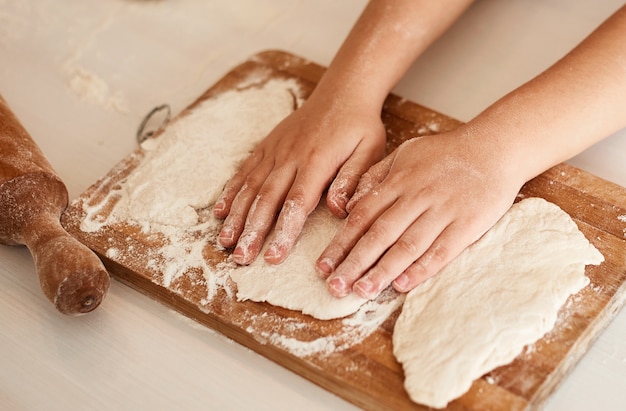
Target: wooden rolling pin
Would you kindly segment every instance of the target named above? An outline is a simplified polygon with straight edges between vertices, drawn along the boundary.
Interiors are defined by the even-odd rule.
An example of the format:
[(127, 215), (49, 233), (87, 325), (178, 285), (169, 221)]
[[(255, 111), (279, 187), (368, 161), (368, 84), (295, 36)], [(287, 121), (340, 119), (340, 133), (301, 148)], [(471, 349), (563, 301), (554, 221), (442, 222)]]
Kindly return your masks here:
[(108, 274), (99, 258), (88, 248), (67, 233), (60, 224), (60, 216), (68, 204), (68, 191), (38, 147), (5, 102), (0, 95), (0, 243), (8, 245), (25, 244), (32, 254), (43, 292), (60, 312), (71, 315), (85, 314), (98, 307), (108, 291), (110, 280)]

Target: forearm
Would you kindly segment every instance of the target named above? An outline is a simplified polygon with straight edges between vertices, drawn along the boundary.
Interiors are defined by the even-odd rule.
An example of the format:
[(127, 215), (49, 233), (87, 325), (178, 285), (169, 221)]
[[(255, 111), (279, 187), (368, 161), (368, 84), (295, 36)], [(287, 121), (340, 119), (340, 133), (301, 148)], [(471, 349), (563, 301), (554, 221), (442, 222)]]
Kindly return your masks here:
[(570, 158), (612, 133), (626, 126), (626, 19), (626, 6), (624, 6), (574, 49), (558, 62), (531, 81), (510, 93), (466, 125), (472, 131), (467, 135), (475, 135), (485, 139), (483, 143), (504, 154), (505, 162), (525, 181), (539, 174), (554, 165)]
[(336, 101), (348, 102), (355, 101), (364, 104), (370, 104), (374, 110), (379, 110), (385, 98), (416, 58), (447, 29), (470, 4), (472, 0), (447, 0), (443, 1), (419, 0), (373, 0), (367, 6), (342, 45), (316, 89), (316, 94), (326, 96), (334, 96)]

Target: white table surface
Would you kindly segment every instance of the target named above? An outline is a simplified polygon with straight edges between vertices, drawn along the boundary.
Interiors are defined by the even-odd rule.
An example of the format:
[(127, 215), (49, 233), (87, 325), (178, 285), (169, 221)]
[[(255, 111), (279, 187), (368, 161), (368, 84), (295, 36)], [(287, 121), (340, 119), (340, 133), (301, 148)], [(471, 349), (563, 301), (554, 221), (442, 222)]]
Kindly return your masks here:
[[(156, 105), (169, 102), (175, 114), (232, 68), (260, 50), (281, 48), (326, 66), (364, 5), (364, 1), (210, 0), (0, 0), (0, 91), (66, 183), (73, 199), (135, 148), (134, 134), (143, 116)], [(0, 247), (0, 410), (117, 410), (162, 409), (349, 410), (355, 407), (298, 376), (214, 332), (204, 328), (113, 280), (106, 302), (95, 312), (78, 318), (59, 315), (41, 293), (29, 252), (23, 247)], [(466, 122), (493, 101), (546, 68), (619, 7), (622, 1), (548, 0), (483, 0), (472, 6), (459, 22), (416, 63), (394, 91), (402, 96)], [(622, 310), (548, 402), (546, 410), (626, 410), (626, 310)], [(573, 158), (572, 164), (626, 187), (626, 129)], [(82, 92), (75, 87), (81, 78), (103, 88)]]

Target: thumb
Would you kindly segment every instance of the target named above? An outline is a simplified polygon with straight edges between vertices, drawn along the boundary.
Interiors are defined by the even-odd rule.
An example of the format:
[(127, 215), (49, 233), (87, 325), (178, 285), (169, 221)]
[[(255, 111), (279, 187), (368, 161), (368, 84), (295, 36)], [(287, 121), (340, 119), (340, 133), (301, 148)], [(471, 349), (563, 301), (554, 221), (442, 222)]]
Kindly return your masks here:
[(359, 201), (362, 198), (386, 178), (393, 163), (394, 155), (390, 155), (385, 158), (373, 166), (366, 172), (360, 178), (352, 196), (346, 205), (345, 211), (349, 213)]
[(363, 174), (367, 171), (369, 167), (381, 158), (383, 153), (378, 150), (366, 149), (357, 148), (339, 170), (328, 190), (326, 201), (328, 207), (332, 213), (341, 218), (347, 217), (347, 206), (355, 191)]

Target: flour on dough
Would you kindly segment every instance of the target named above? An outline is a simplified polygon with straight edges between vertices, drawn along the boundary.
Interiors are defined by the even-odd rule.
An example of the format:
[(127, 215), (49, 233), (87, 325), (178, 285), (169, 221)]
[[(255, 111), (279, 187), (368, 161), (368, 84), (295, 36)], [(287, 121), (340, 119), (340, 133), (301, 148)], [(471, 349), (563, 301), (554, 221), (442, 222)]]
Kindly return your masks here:
[(285, 117), (294, 110), (294, 91), (297, 87), (294, 81), (282, 80), (270, 80), (263, 84), (240, 90), (230, 90), (204, 101), (189, 113), (170, 124), (158, 138), (144, 142), (145, 158), (122, 185), (123, 192), (114, 212), (121, 220), (131, 219), (139, 223), (152, 225), (156, 224), (186, 228), (192, 227), (199, 222), (198, 210), (214, 204), (224, 185), (258, 141), (264, 137)]
[(314, 263), (339, 228), (341, 221), (330, 212), (324, 204), (320, 204), (314, 212), (309, 216), (299, 239), (288, 257), (283, 263), (276, 265), (267, 264), (262, 258), (257, 258), (252, 264), (234, 269), (230, 275), (237, 285), (237, 296), (239, 300), (266, 301), (271, 304), (302, 312), (323, 320), (343, 317), (354, 313), (367, 301), (353, 293), (343, 298), (335, 298), (329, 293), (324, 280), (315, 272)]
[(585, 264), (601, 264), (604, 258), (587, 240), (570, 217), (557, 206), (542, 199), (529, 198), (514, 205), (491, 230), (454, 260), (437, 275), (409, 293), (394, 329), (393, 338), (393, 353), (403, 366), (405, 375), (405, 387), (413, 401), (432, 407), (441, 408), (467, 391), (475, 380), (496, 367), (509, 363), (520, 353), (525, 345), (533, 343), (554, 327), (559, 309), (570, 295), (582, 289), (589, 281), (585, 274)]

